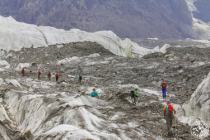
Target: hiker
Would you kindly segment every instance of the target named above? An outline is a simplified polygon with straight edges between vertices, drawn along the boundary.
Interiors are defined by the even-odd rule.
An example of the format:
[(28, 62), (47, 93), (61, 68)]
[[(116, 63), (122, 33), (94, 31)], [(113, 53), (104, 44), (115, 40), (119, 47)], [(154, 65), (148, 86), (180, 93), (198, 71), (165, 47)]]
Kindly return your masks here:
[(40, 80), (41, 76), (41, 72), (42, 71), (38, 70), (38, 80)]
[(136, 104), (137, 100), (139, 96), (139, 93), (137, 87), (136, 89), (131, 91), (130, 94), (131, 92), (131, 97), (133, 104), (137, 105)]
[(25, 68), (22, 68), (21, 72), (22, 76), (25, 76)]
[(174, 114), (176, 114), (176, 111), (175, 111), (173, 106), (169, 100), (164, 106), (163, 111), (164, 111), (164, 115), (166, 122), (168, 132), (168, 136), (170, 136), (172, 133), (171, 129), (173, 124), (173, 121), (175, 117), (174, 118)]
[(167, 88), (167, 83), (164, 79), (161, 84), (162, 90), (162, 94), (163, 100), (166, 100)]
[(77, 69), (78, 77), (78, 81), (81, 85), (82, 79), (82, 70), (80, 66), (79, 65)]
[(57, 83), (59, 80), (59, 76), (60, 76), (59, 72), (56, 72), (55, 76), (56, 80)]
[(98, 94), (95, 88), (93, 88), (92, 92), (90, 94), (91, 97), (98, 97)]
[(51, 72), (49, 70), (48, 75), (48, 79), (50, 82), (51, 78)]
[(82, 77), (83, 76), (79, 75), (78, 81), (81, 85), (82, 81)]

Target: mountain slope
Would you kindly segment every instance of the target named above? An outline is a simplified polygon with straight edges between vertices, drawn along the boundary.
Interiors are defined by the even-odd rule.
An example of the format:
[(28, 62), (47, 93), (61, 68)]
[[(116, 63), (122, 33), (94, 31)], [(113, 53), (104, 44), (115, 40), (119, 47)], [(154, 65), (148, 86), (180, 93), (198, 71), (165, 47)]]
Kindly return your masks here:
[(194, 34), (193, 36), (198, 39), (201, 39), (210, 40), (210, 18), (209, 14), (210, 8), (210, 1), (204, 0), (185, 0), (191, 13), (191, 15), (193, 20), (192, 29), (193, 27)]
[(0, 0), (0, 14), (6, 16), (12, 16), (19, 21), (40, 25), (44, 25), (67, 29), (73, 28), (77, 28), (88, 31), (111, 30), (117, 34), (122, 37), (128, 37), (134, 39), (145, 38), (149, 37), (170, 38), (177, 39), (183, 38), (192, 37), (192, 32), (191, 28), (192, 20), (190, 14), (186, 5), (185, 1), (181, 0), (125, 0), (121, 1), (109, 0), (104, 1), (102, 0), (58, 0), (9, 0)]
[(194, 12), (195, 19), (196, 18), (200, 19), (205, 22), (210, 23), (210, 13), (209, 15), (210, 9), (210, 1), (208, 0), (198, 0), (194, 2), (195, 7), (196, 5), (197, 11)]

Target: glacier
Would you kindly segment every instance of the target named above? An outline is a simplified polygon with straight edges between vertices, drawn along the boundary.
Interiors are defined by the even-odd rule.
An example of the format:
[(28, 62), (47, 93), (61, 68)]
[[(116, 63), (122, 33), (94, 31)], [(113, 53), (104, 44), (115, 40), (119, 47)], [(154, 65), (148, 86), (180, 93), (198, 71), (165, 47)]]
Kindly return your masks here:
[(0, 49), (9, 50), (20, 50), (21, 48), (32, 47), (37, 47), (53, 45), (58, 44), (63, 44), (73, 42), (79, 42), (88, 41), (95, 42), (101, 45), (116, 55), (128, 57), (141, 57), (147, 54), (161, 51), (159, 47), (157, 47), (154, 49), (148, 49), (140, 46), (136, 43), (127, 38), (123, 39), (120, 38), (115, 34), (111, 31), (100, 31), (92, 33), (87, 32), (76, 29), (72, 29), (68, 31), (61, 29), (57, 29), (52, 27), (40, 26), (33, 25), (24, 23), (18, 22), (11, 17), (4, 17), (0, 16)]

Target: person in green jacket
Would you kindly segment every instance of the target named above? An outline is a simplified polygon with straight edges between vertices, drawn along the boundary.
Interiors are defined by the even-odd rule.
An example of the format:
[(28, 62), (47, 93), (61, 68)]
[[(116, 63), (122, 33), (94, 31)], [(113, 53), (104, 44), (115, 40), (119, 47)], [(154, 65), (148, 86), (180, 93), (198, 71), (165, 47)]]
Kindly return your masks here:
[(136, 87), (136, 89), (131, 91), (131, 98), (134, 105), (135, 103), (135, 106), (138, 99), (139, 95), (138, 89)]

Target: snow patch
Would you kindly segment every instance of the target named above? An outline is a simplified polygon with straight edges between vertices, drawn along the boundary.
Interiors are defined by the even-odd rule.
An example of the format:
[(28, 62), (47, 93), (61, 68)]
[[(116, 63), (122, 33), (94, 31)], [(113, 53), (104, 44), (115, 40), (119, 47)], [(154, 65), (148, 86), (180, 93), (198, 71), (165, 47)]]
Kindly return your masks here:
[(100, 57), (100, 54), (96, 53), (92, 54), (86, 57), (92, 58), (99, 57)]
[(61, 64), (76, 64), (80, 62), (80, 60), (81, 62), (80, 57), (74, 56), (75, 57), (67, 58), (57, 61), (59, 62), (56, 63), (60, 65)]
[(5, 81), (7, 84), (11, 84), (15, 87), (17, 87), (22, 88), (22, 87), (18, 81), (14, 79), (5, 79)]
[(194, 62), (193, 65), (190, 65), (191, 68), (199, 67), (202, 66), (206, 64), (205, 62)]
[(168, 51), (166, 50), (171, 47), (169, 44), (167, 44), (163, 45), (160, 49), (160, 52), (164, 54)]
[(10, 68), (10, 64), (6, 61), (4, 60), (0, 60), (0, 71), (5, 71), (5, 70)]
[(193, 12), (197, 11), (197, 9), (195, 5), (193, 4), (198, 0), (185, 0), (190, 11)]
[(159, 92), (154, 90), (148, 89), (142, 89), (143, 92), (148, 93), (145, 95), (153, 95), (160, 96), (162, 94)]
[(78, 139), (90, 139), (99, 140), (99, 138), (95, 136), (94, 136), (89, 132), (83, 129), (81, 129), (71, 125), (67, 125), (63, 124), (64, 125), (59, 125), (55, 127), (43, 134), (42, 133), (42, 137), (45, 136), (55, 136), (62, 135), (66, 137), (63, 137), (63, 138), (75, 140)]

